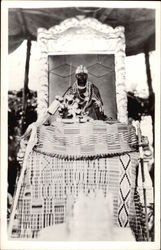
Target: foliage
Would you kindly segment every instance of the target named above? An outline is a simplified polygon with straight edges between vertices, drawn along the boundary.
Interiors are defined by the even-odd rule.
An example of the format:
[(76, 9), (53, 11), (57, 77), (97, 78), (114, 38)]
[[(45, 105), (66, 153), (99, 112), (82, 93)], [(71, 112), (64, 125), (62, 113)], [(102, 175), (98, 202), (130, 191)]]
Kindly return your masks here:
[(148, 116), (148, 115), (152, 116), (154, 112), (154, 95), (151, 95), (147, 98), (146, 99), (135, 96), (134, 93), (130, 92), (127, 93), (128, 105), (128, 117), (130, 117), (135, 120), (141, 120), (141, 117), (144, 116)]
[(26, 98), (27, 102), (26, 105), (26, 109), (24, 113), (23, 108), (23, 89), (19, 90), (21, 91), (9, 91), (8, 94), (8, 181), (9, 187), (8, 185), (8, 190), (12, 195), (14, 191), (15, 180), (20, 167), (19, 163), (17, 161), (17, 155), (19, 148), (20, 139), (23, 133), (29, 125), (37, 119), (36, 109), (37, 107), (37, 93), (33, 91), (29, 90), (28, 90)]

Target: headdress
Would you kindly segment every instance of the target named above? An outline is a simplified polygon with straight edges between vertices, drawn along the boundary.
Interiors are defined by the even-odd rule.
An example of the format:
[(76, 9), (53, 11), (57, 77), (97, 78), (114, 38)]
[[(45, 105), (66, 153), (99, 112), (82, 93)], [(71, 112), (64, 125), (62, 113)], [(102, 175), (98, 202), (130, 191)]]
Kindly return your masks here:
[(84, 73), (88, 74), (88, 70), (87, 69), (84, 65), (81, 65), (77, 67), (75, 74)]

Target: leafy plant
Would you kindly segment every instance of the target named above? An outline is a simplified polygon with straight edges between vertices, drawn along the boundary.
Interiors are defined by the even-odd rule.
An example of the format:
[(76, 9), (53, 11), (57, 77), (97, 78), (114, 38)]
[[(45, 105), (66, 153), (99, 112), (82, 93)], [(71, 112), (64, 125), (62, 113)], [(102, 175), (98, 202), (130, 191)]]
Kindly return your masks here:
[(28, 90), (26, 98), (27, 102), (26, 103), (26, 108), (24, 112), (23, 107), (23, 89), (19, 90), (21, 91), (9, 91), (8, 94), (8, 191), (12, 196), (13, 194), (17, 175), (18, 175), (20, 168), (20, 166), (17, 160), (17, 154), (19, 150), (20, 139), (22, 135), (28, 126), (30, 124), (35, 121), (36, 121), (37, 117), (36, 109), (37, 107), (37, 93), (34, 91)]

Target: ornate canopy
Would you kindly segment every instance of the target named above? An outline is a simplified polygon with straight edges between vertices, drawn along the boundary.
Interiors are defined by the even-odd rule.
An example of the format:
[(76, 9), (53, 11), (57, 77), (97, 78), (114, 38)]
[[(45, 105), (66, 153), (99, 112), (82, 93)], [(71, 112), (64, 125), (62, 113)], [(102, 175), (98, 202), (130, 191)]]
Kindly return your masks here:
[(37, 30), (40, 26), (48, 29), (52, 26), (57, 25), (64, 20), (69, 18), (83, 15), (86, 18), (91, 17), (95, 18), (102, 23), (108, 25), (112, 26), (114, 28), (121, 25), (125, 27), (126, 49), (126, 55), (132, 55), (144, 52), (145, 46), (149, 51), (155, 49), (155, 9), (137, 8), (87, 8), (70, 7), (66, 8), (28, 8), (23, 9), (13, 8), (9, 9), (9, 52), (13, 51), (22, 43), (24, 39), (37, 40)]

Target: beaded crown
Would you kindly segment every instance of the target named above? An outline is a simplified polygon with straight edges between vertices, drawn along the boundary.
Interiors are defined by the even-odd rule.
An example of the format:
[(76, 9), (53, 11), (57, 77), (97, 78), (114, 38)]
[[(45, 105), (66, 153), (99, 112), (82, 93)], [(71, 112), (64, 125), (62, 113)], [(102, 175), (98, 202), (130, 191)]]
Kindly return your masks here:
[(88, 74), (88, 72), (87, 68), (83, 65), (79, 65), (76, 70), (75, 74), (84, 73)]

